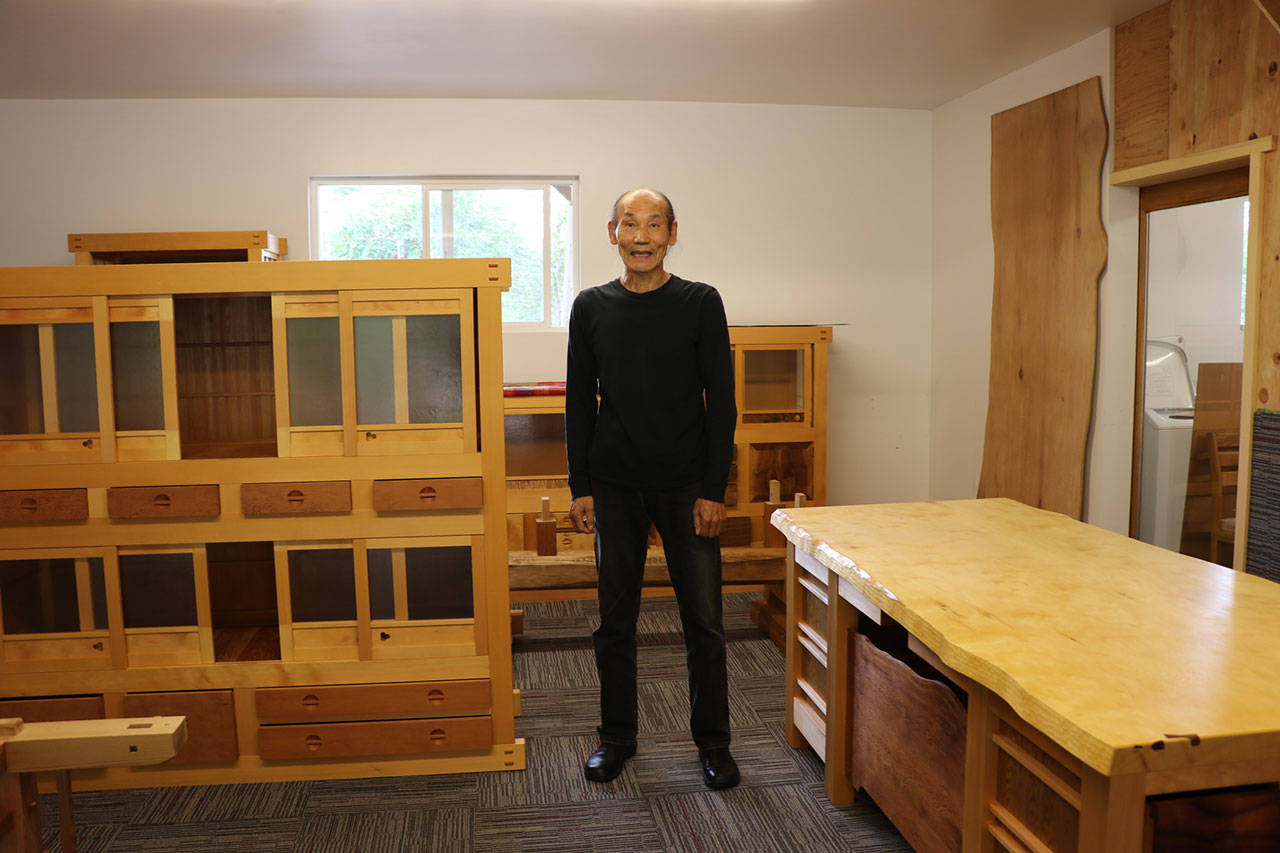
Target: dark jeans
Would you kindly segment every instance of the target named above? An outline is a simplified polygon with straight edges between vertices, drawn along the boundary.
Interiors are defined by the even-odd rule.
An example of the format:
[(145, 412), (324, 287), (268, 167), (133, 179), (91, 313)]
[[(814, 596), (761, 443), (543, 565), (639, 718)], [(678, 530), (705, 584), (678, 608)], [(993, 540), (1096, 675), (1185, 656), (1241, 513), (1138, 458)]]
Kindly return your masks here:
[(699, 536), (694, 533), (693, 509), (697, 496), (697, 485), (662, 491), (639, 491), (597, 481), (593, 483), (596, 529), (595, 536), (600, 624), (593, 637), (601, 690), (601, 724), (598, 730), (601, 742), (632, 746), (636, 741), (638, 726), (636, 633), (649, 528), (652, 521), (662, 539), (672, 585), (675, 591), (686, 645), (691, 709), (690, 729), (698, 749), (728, 746), (730, 742), (725, 638), (722, 622), (721, 563), (719, 539)]

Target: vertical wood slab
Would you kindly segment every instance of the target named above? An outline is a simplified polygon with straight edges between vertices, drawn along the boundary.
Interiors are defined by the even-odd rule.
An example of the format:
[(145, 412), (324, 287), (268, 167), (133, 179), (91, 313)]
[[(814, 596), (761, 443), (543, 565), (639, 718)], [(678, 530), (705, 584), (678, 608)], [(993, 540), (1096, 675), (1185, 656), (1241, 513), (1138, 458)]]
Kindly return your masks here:
[(1211, 2), (1174, 1), (1171, 10), (1170, 64), (1173, 84), (1170, 95), (1170, 157), (1174, 158), (1227, 145), (1248, 138), (1243, 132), (1245, 63), (1243, 59), (1260, 15), (1249, 0), (1215, 0)]
[(1099, 78), (1094, 78), (992, 117), (991, 197), (995, 259), (989, 404), (979, 497), (1004, 497), (1081, 518), (1086, 445), (1091, 416), (1096, 358), (1098, 280), (1106, 261), (1107, 241), (1100, 217), (1101, 170), (1108, 140)]
[(1249, 316), (1252, 340), (1256, 341), (1253, 366), (1252, 397), (1242, 402), (1247, 411), (1280, 408), (1280, 152), (1273, 151), (1262, 155), (1262, 174), (1259, 178), (1263, 188), (1261, 210), (1252, 207), (1251, 216), (1259, 219), (1261, 236), (1256, 316)]
[(1169, 152), (1170, 68), (1170, 3), (1166, 3), (1115, 27), (1115, 81), (1114, 85), (1115, 147), (1113, 169), (1120, 170), (1168, 159)]

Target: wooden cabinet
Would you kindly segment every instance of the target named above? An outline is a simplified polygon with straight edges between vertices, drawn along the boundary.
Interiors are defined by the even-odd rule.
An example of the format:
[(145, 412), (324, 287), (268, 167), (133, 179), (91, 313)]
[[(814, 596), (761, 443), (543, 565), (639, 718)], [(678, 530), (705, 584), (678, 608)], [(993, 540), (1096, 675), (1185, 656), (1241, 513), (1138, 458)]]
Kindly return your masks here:
[[(0, 269), (0, 356), (16, 367), (0, 380), (0, 701), (27, 703), (76, 694), (91, 694), (98, 715), (179, 714), (189, 717), (189, 748), (165, 766), (86, 774), (79, 787), (215, 783), (523, 768), (523, 742), (515, 737), (507, 574), (505, 478), (500, 463), (503, 435), (500, 297), (510, 276), (507, 260), (229, 263), (217, 238), (181, 250), (172, 240), (128, 241), (122, 235), (76, 236), (79, 266)], [(133, 263), (129, 260), (202, 260), (206, 263)]]

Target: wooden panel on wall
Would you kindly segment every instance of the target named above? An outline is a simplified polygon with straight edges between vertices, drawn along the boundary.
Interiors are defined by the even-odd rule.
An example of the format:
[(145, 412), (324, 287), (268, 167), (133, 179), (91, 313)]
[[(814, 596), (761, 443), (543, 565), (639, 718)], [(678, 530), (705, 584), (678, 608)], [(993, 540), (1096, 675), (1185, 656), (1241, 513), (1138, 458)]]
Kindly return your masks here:
[(1166, 159), (1169, 155), (1170, 63), (1169, 55), (1171, 3), (1166, 3), (1118, 26), (1115, 35), (1115, 56), (1116, 68), (1114, 88), (1115, 139), (1114, 170), (1120, 170)]
[(1107, 242), (1100, 215), (1101, 170), (1108, 140), (1099, 78), (1094, 78), (992, 117), (991, 197), (995, 258), (989, 403), (979, 497), (1003, 496), (1079, 518), (1082, 510), (1086, 443), (1091, 416), (1096, 356), (1098, 281), (1106, 260)]

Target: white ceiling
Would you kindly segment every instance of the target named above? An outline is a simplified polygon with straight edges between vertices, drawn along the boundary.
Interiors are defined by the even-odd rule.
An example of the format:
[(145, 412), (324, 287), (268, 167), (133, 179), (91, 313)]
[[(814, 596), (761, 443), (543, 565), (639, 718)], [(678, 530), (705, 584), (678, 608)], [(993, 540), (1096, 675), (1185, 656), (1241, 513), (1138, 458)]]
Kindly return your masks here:
[(1160, 0), (0, 0), (0, 98), (421, 97), (664, 100), (931, 108), (1159, 4)]

